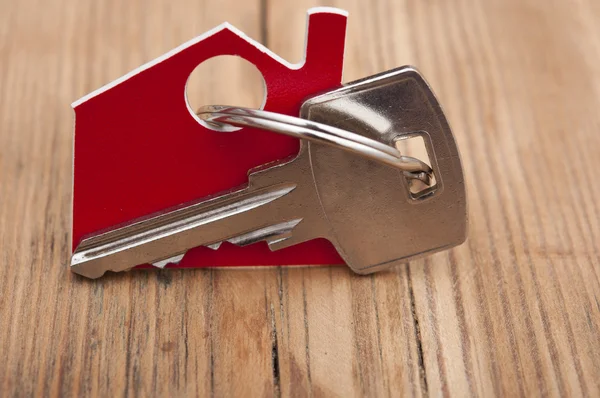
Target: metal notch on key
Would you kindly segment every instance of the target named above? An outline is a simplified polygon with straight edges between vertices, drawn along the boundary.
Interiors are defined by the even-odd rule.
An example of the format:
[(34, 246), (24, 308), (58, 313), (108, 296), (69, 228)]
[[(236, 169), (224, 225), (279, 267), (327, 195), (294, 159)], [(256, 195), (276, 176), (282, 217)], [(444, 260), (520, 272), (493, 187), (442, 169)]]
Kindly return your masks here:
[[(405, 67), (347, 84), (341, 88), (309, 99), (301, 106), (301, 119), (232, 107), (207, 107), (200, 116), (210, 123), (257, 127), (303, 138), (298, 157), (250, 172), (248, 186), (218, 196), (164, 211), (83, 239), (73, 254), (71, 267), (74, 272), (94, 279), (109, 271), (122, 271), (141, 264), (152, 263), (159, 267), (179, 259), (189, 249), (202, 245), (217, 248), (223, 240), (242, 245), (264, 240), (275, 250), (320, 237), (330, 240), (349, 266), (357, 273), (366, 274), (460, 244), (466, 239), (466, 200), (462, 169), (455, 141), (440, 106), (428, 85), (415, 69)], [(394, 147), (395, 140), (416, 134), (423, 137), (431, 165), (401, 154)], [(410, 180), (418, 180), (425, 188), (413, 194), (410, 188)]]

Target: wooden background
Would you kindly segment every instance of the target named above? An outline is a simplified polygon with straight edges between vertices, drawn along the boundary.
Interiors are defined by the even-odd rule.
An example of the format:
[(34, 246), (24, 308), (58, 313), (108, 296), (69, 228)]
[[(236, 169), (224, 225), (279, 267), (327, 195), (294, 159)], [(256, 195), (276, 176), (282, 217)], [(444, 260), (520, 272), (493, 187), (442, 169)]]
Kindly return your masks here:
[[(600, 169), (600, 3), (596, 0), (348, 0), (319, 4), (306, 0), (188, 0), (182, 1), (0, 0), (0, 396), (124, 396), (402, 396), (600, 396), (600, 189), (596, 172)], [(437, 91), (457, 137), (465, 167), (470, 209), (470, 237), (464, 246), (370, 277), (353, 276), (346, 268), (235, 270), (197, 270), (117, 274), (90, 282), (68, 271), (73, 115), (70, 102), (226, 20), (292, 62), (302, 58), (306, 9), (315, 5), (335, 5), (350, 11), (345, 81), (406, 64), (417, 65)], [(240, 85), (225, 92), (231, 102), (251, 98), (256, 87)]]

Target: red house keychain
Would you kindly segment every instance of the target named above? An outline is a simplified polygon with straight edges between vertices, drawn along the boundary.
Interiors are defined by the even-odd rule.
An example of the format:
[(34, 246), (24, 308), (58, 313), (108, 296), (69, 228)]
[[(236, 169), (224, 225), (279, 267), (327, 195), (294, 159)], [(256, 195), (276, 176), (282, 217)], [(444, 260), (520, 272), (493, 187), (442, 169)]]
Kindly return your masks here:
[[(424, 79), (413, 67), (402, 67), (341, 86), (346, 20), (345, 12), (327, 7), (310, 10), (305, 61), (292, 66), (226, 23), (73, 103), (76, 115), (74, 167), (73, 243), (72, 270), (88, 277), (99, 277), (109, 270), (120, 271), (141, 265), (195, 267), (215, 266), (348, 264), (356, 273), (369, 273), (462, 243), (466, 237), (466, 204), (462, 169), (454, 138), (437, 99)], [(254, 64), (264, 77), (267, 95), (263, 109), (256, 110), (230, 106), (208, 106), (192, 111), (185, 97), (187, 78), (201, 62), (218, 55), (237, 55)], [(416, 157), (399, 149), (403, 141), (421, 138), (426, 152)]]
[[(298, 152), (298, 139), (253, 129), (243, 129), (232, 135), (211, 130), (200, 124), (189, 107), (185, 95), (186, 82), (193, 70), (205, 60), (220, 55), (237, 55), (254, 64), (262, 74), (266, 85), (265, 110), (297, 116), (302, 102), (308, 96), (341, 85), (347, 13), (338, 9), (316, 8), (309, 11), (305, 61), (295, 66), (285, 61), (226, 22), (75, 102), (74, 188), (73, 199), (73, 249), (87, 235), (153, 212), (229, 189), (246, 183), (248, 170), (266, 163), (285, 158)], [(315, 264), (339, 264), (344, 263), (328, 241), (320, 239), (274, 252), (263, 242), (243, 247), (224, 243), (217, 251), (202, 246), (189, 251), (179, 264), (180, 267)]]

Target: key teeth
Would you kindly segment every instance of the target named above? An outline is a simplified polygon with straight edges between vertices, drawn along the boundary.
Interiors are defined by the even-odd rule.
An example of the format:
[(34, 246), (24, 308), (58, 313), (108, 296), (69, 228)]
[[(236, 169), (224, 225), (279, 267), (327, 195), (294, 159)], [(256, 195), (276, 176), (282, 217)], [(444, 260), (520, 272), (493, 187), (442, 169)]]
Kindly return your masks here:
[(271, 238), (267, 239), (267, 242), (270, 248), (274, 245), (278, 244), (289, 239), (293, 236), (292, 232), (291, 231), (287, 233), (284, 233), (274, 236)]
[(170, 263), (178, 265), (180, 261), (181, 261), (185, 254), (186, 253), (178, 255), (177, 255), (170, 258), (153, 263), (152, 265), (160, 269), (164, 269), (165, 266)]
[(269, 242), (273, 240), (278, 240), (285, 236), (289, 237), (292, 233), (292, 231), (296, 225), (302, 221), (302, 219), (294, 219), (289, 221), (269, 226), (255, 230), (227, 240), (228, 242), (242, 247), (261, 241), (265, 241)]
[(209, 245), (205, 246), (213, 250), (218, 250), (222, 244), (224, 242), (219, 242)]
[(287, 248), (313, 239), (317, 237), (310, 230), (309, 223), (304, 222), (299, 225), (294, 229), (293, 233), (286, 234), (279, 237), (275, 237), (268, 240), (269, 247), (271, 251), (275, 251)]
[(266, 241), (270, 245), (274, 243), (283, 241), (290, 238), (293, 230), (303, 219), (295, 219), (285, 222), (257, 229), (223, 241), (204, 246), (213, 250), (218, 250), (224, 242), (227, 242), (242, 247), (262, 241)]
[[(226, 240), (228, 242), (241, 247), (246, 246), (261, 241), (266, 241), (271, 248), (271, 245), (276, 245), (291, 238), (293, 229), (303, 220), (301, 219), (294, 219), (289, 221), (261, 228)], [(152, 265), (157, 268), (163, 269), (168, 264), (179, 264), (186, 253), (153, 263)], [(205, 246), (213, 250), (218, 250), (224, 241), (222, 241)]]

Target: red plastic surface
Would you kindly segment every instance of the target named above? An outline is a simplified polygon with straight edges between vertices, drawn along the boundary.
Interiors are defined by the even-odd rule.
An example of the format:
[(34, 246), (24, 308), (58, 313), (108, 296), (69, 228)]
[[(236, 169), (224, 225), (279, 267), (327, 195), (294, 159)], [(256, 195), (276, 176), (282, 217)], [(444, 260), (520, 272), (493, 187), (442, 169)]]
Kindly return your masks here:
[[(207, 59), (219, 55), (238, 55), (255, 65), (262, 74), (266, 83), (267, 97), (264, 110), (297, 116), (303, 99), (319, 92), (337, 87), (341, 84), (346, 24), (346, 16), (343, 12), (329, 9), (315, 9), (309, 13), (306, 58), (302, 67), (289, 65), (226, 23), (74, 103), (76, 119), (74, 158), (73, 248), (84, 236), (175, 205), (202, 198), (246, 183), (248, 169), (298, 153), (299, 144), (297, 139), (265, 131), (246, 129), (231, 133), (215, 132), (200, 125), (188, 109), (185, 94), (186, 81), (196, 66)], [(190, 250), (180, 263), (180, 267), (261, 265), (338, 264), (343, 262), (331, 244), (322, 238), (271, 253), (265, 242), (241, 248), (226, 243), (218, 250), (200, 247)]]

